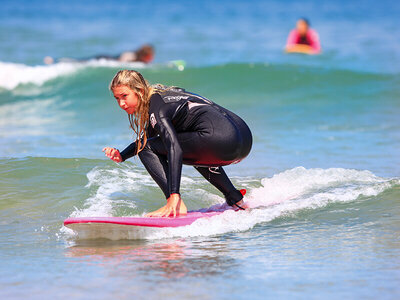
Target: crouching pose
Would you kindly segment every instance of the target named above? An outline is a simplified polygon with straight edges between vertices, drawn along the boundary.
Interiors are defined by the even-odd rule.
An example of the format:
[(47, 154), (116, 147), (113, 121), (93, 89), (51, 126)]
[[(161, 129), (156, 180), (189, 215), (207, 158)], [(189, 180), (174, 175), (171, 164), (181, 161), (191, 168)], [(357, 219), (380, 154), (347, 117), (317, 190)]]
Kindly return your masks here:
[(238, 209), (244, 209), (243, 196), (233, 185), (222, 167), (231, 164), (238, 163), (248, 155), (252, 146), (252, 135), (250, 129), (242, 119), (228, 110), (199, 95), (187, 91), (181, 88), (158, 85), (150, 86), (140, 73), (132, 70), (122, 70), (117, 73), (110, 84), (110, 88), (120, 107), (127, 112), (131, 126), (137, 135), (136, 141), (131, 144), (121, 152), (117, 149), (109, 147), (103, 149), (106, 155), (114, 161), (121, 162), (137, 154), (144, 166), (163, 192), (167, 200), (167, 204), (159, 209), (146, 215), (159, 217), (182, 215), (187, 214), (187, 209), (180, 195), (180, 188), (182, 164), (192, 165), (203, 176), (223, 194), (228, 204)]

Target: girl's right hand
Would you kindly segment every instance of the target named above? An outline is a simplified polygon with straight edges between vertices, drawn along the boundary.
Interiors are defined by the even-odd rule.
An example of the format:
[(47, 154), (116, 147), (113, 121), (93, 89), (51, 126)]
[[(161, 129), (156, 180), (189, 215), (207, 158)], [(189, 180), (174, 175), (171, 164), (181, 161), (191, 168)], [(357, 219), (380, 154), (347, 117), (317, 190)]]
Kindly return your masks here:
[(104, 154), (112, 160), (119, 163), (120, 162), (122, 162), (122, 158), (120, 153), (118, 149), (113, 148), (109, 147), (104, 147), (102, 151), (106, 153)]

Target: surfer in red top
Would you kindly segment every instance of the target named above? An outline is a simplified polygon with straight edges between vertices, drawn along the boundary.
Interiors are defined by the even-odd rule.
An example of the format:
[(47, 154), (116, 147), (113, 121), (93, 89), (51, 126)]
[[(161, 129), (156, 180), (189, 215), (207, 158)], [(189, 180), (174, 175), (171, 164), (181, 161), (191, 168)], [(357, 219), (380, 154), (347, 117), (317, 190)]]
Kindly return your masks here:
[(321, 48), (320, 44), (319, 37), (316, 31), (310, 28), (310, 24), (308, 20), (304, 18), (300, 18), (297, 22), (296, 28), (291, 31), (288, 37), (285, 49), (286, 53), (295, 53), (314, 54), (318, 54), (321, 52)]

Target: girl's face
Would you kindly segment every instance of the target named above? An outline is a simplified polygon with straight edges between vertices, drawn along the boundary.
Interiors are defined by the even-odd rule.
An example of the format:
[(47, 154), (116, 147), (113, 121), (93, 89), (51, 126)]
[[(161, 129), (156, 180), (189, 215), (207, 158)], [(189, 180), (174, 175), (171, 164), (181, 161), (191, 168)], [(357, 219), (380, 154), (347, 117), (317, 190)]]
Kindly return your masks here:
[(133, 114), (136, 110), (136, 108), (138, 104), (138, 96), (136, 92), (135, 92), (130, 88), (126, 86), (116, 86), (112, 91), (117, 101), (119, 106), (129, 114)]

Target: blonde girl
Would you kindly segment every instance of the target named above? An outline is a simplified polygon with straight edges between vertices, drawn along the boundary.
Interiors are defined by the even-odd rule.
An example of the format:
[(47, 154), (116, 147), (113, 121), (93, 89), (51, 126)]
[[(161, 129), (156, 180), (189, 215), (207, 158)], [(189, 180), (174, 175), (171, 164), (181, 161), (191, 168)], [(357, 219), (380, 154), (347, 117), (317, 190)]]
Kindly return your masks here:
[(223, 194), (228, 204), (236, 209), (244, 209), (243, 196), (241, 192), (235, 188), (221, 166), (238, 163), (249, 154), (252, 146), (252, 135), (250, 129), (243, 120), (233, 113), (209, 100), (199, 95), (189, 92), (182, 88), (159, 85), (151, 86), (138, 71), (130, 70), (122, 70), (117, 73), (111, 81), (110, 88), (120, 107), (127, 112), (131, 126), (136, 134), (136, 140), (120, 152), (117, 148), (105, 147), (103, 150), (106, 156), (117, 162), (122, 162), (131, 157), (138, 155), (144, 166), (163, 192), (167, 200), (167, 204), (155, 211), (146, 215), (150, 217), (167, 217), (187, 214), (187, 209), (180, 195), (180, 188), (182, 164), (192, 165), (203, 176)]

